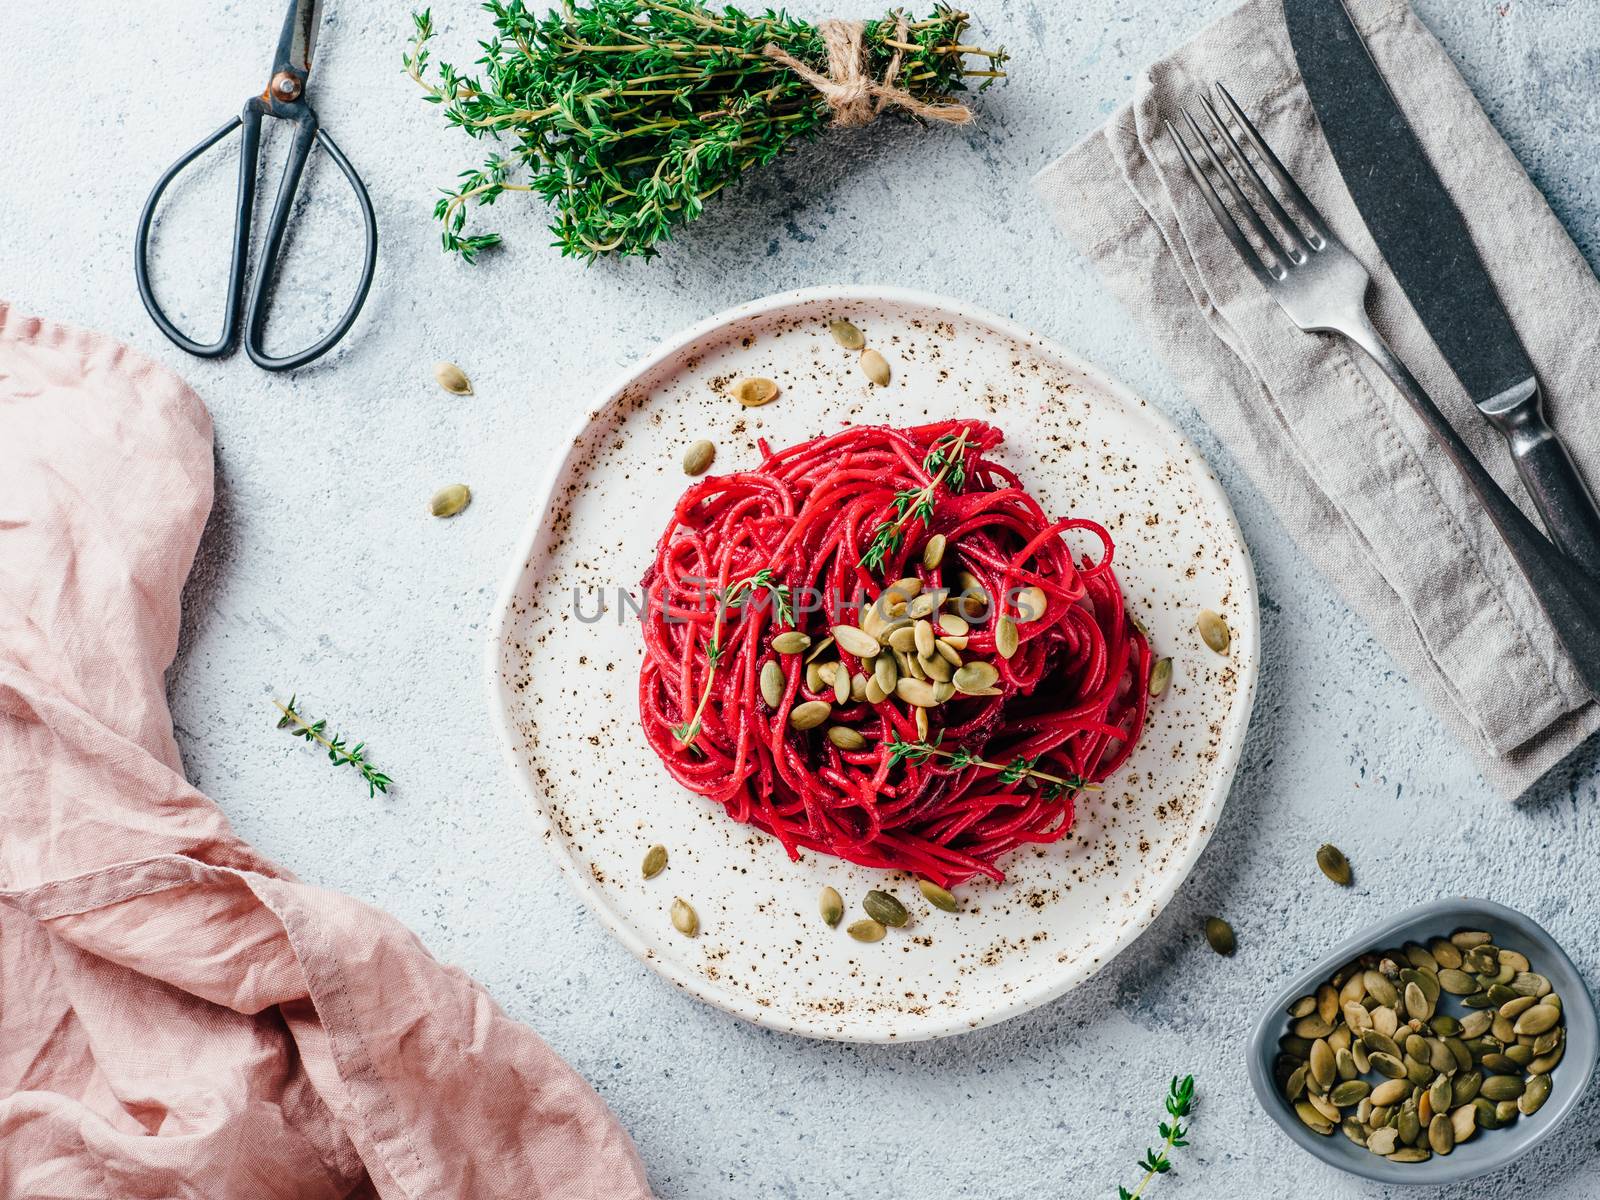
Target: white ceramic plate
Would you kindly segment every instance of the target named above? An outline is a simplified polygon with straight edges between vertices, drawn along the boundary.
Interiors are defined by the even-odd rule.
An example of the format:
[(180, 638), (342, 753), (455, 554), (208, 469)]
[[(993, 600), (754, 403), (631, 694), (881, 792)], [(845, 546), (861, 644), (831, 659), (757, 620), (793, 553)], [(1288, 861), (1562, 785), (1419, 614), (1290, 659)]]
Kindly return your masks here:
[[(864, 1042), (947, 1036), (1030, 1009), (1089, 979), (1155, 918), (1194, 865), (1223, 808), (1248, 720), (1257, 672), (1258, 614), (1252, 565), (1226, 498), (1194, 447), (1161, 415), (1096, 369), (1003, 319), (936, 297), (896, 289), (826, 288), (778, 295), (725, 312), (668, 341), (600, 398), (533, 499), (533, 516), (504, 590), (487, 653), (493, 703), (511, 766), (530, 794), (538, 834), (584, 900), (622, 942), (668, 980), (715, 1005), (762, 1025), (811, 1036)], [(617, 601), (618, 587), (634, 593), (670, 510), (688, 482), (679, 466), (684, 447), (702, 436), (717, 443), (716, 473), (757, 463), (757, 437), (779, 448), (853, 422), (916, 423), (961, 416), (983, 417), (1007, 434), (999, 453), (1051, 513), (1087, 515), (1107, 525), (1117, 544), (1115, 566), (1128, 601), (1176, 669), (1135, 754), (1101, 792), (1081, 796), (1074, 832), (1057, 845), (1023, 849), (1002, 862), (1007, 882), (963, 885), (964, 912), (950, 916), (926, 906), (911, 881), (813, 854), (791, 863), (777, 843), (672, 782), (637, 728), (639, 626)], [(860, 945), (816, 915), (822, 885), (836, 886), (852, 911), (872, 886), (889, 886), (913, 909), (913, 922), (876, 945)], [(849, 317), (894, 366), (891, 385), (873, 389), (826, 328), (835, 316)], [(783, 392), (772, 405), (745, 411), (724, 394), (729, 381), (756, 374), (777, 380)], [(1222, 612), (1234, 632), (1230, 655), (1222, 658), (1201, 645), (1193, 626), (1201, 608)], [(693, 940), (674, 932), (667, 912), (675, 895), (691, 901), (703, 932)], [(644, 851), (658, 841), (670, 849), (670, 867), (650, 882), (639, 877)]]

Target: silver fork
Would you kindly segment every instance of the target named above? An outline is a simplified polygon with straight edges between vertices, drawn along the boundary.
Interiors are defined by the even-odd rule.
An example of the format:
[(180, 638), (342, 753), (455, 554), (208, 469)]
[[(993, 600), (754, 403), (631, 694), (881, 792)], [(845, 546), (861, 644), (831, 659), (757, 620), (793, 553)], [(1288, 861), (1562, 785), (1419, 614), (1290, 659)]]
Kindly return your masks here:
[[(1298, 212), (1304, 225), (1292, 218), (1246, 154), (1232, 128), (1205, 94), (1198, 101), (1211, 131), (1205, 131), (1191, 108), (1182, 116), (1198, 147), (1169, 120), (1165, 125), (1224, 235), (1284, 312), (1305, 332), (1339, 334), (1363, 350), (1395, 385), (1463, 473), (1530, 584), (1591, 694), (1600, 697), (1600, 581), (1564, 555), (1532, 524), (1480, 464), (1460, 436), (1372, 324), (1365, 307), (1371, 276), (1328, 227), (1324, 219), (1266, 144), (1224, 85), (1215, 83), (1216, 96), (1252, 152)], [(1234, 164), (1281, 233), (1274, 233), (1247, 197), (1226, 162)], [(1217, 190), (1213, 174), (1266, 254), (1254, 245)]]

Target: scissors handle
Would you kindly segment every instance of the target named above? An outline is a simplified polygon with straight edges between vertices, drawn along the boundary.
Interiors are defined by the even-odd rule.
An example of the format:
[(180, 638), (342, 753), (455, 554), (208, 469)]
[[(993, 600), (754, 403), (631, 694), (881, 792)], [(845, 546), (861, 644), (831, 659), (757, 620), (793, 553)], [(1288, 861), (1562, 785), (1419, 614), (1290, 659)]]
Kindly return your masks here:
[[(254, 284), (242, 324), (246, 351), (254, 364), (271, 371), (293, 370), (322, 356), (346, 334), (355, 321), (370, 290), (376, 263), (377, 237), (375, 217), (367, 190), (347, 158), (320, 126), (313, 111), (302, 100), (293, 105), (295, 133), (276, 196)], [(179, 158), (156, 182), (141, 214), (135, 241), (135, 275), (142, 301), (159, 329), (188, 354), (209, 358), (224, 356), (238, 344), (259, 158), (262, 117), (269, 111), (260, 98), (252, 98), (238, 115)], [(363, 218), (365, 242), (362, 272), (351, 303), (335, 327), (311, 347), (276, 358), (265, 351), (264, 340), (269, 295), (277, 275), (278, 260), (312, 143), (319, 141), (350, 184)], [(188, 165), (237, 127), (242, 127), (235, 219), (222, 333), (214, 343), (200, 344), (179, 330), (157, 303), (149, 275), (148, 242), (158, 201), (173, 179)]]

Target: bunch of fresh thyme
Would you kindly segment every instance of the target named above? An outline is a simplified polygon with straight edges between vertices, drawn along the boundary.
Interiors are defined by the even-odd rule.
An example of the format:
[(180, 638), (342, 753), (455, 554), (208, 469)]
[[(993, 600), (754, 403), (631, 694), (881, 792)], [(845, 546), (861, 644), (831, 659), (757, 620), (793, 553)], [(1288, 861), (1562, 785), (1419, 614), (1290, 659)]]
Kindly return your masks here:
[(1158, 1130), (1165, 1141), (1160, 1149), (1148, 1149), (1138, 1165), (1145, 1173), (1133, 1190), (1119, 1185), (1119, 1200), (1141, 1200), (1149, 1183), (1158, 1175), (1167, 1173), (1171, 1168), (1169, 1151), (1187, 1145), (1187, 1129), (1181, 1122), (1193, 1109), (1195, 1078), (1191, 1075), (1181, 1078), (1173, 1077), (1165, 1103), (1165, 1108), (1170, 1120), (1158, 1123)]
[[(500, 236), (464, 233), (468, 204), (488, 205), (507, 191), (535, 192), (556, 207), (553, 231), (562, 253), (590, 260), (605, 254), (650, 256), (675, 228), (699, 216), (706, 202), (754, 166), (767, 164), (802, 140), (815, 138), (831, 120), (831, 109), (815, 87), (765, 53), (769, 45), (820, 72), (827, 65), (824, 42), (816, 27), (776, 11), (750, 16), (731, 7), (714, 10), (697, 0), (569, 0), (540, 19), (519, 0), (489, 0), (495, 34), (482, 42), (481, 77), (439, 62), (436, 83), (428, 75), (433, 28), (429, 11), (414, 14), (415, 32), (404, 58), (405, 69), (453, 124), (474, 138), (491, 137), (502, 144), (479, 168), (464, 172), (436, 206), (445, 248), (470, 261)], [(922, 101), (947, 97), (978, 77), (985, 88), (1003, 74), (1004, 53), (961, 44), (967, 15), (939, 4), (929, 18), (906, 22), (902, 41), (899, 14), (864, 24), (862, 70), (880, 80), (898, 54), (894, 85)]]

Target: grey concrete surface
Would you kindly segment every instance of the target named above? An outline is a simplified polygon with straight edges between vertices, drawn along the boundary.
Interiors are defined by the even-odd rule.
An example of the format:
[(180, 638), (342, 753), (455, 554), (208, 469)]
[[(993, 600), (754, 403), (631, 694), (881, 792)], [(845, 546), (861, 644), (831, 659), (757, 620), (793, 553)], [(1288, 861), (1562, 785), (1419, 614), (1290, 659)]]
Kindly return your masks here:
[[(1228, 0), (974, 0), (981, 36), (1013, 50), (1015, 79), (982, 100), (983, 120), (967, 132), (887, 127), (839, 135), (751, 181), (655, 261), (580, 267), (551, 253), (535, 207), (507, 197), (494, 214), (508, 247), (473, 270), (440, 256), (430, 215), (434, 187), (476, 159), (399, 72), (406, 6), (369, 0), (330, 0), (312, 98), (370, 186), (383, 237), (377, 286), (352, 339), (328, 362), (289, 378), (188, 358), (162, 340), (139, 306), (131, 274), (131, 231), (156, 172), (260, 87), (280, 18), (278, 2), (80, 3), (14, 7), (0, 49), (9, 89), (0, 109), (0, 293), (24, 310), (98, 328), (133, 342), (187, 375), (216, 415), (220, 495), (188, 598), (187, 627), (170, 694), (188, 770), (249, 839), (311, 881), (346, 890), (398, 914), (441, 957), (470, 971), (592, 1081), (631, 1131), (663, 1198), (1111, 1197), (1151, 1138), (1168, 1075), (1194, 1071), (1201, 1096), (1190, 1146), (1151, 1196), (1366, 1198), (1382, 1191), (1331, 1172), (1292, 1147), (1254, 1107), (1241, 1055), (1256, 1003), (1330, 941), (1382, 913), (1455, 889), (1521, 906), (1553, 931), (1592, 980), (1600, 980), (1600, 839), (1592, 816), (1600, 778), (1592, 748), (1518, 807), (1493, 798), (1390, 662), (1306, 562), (1085, 265), (1048, 226), (1026, 186), (1033, 172), (1103, 119), (1143, 64), (1227, 9)], [(487, 718), (481, 645), (489, 609), (540, 468), (596, 384), (679, 326), (741, 300), (799, 285), (850, 281), (906, 283), (981, 304), (1059, 338), (1171, 412), (1211, 459), (1234, 498), (1261, 577), (1266, 661), (1249, 745), (1221, 827), (1189, 883), (1150, 931), (1088, 986), (1037, 1012), (951, 1042), (880, 1049), (817, 1044), (755, 1029), (672, 990), (603, 934), (527, 834), (521, 796), (503, 768)], [(1600, 3), (1594, 0), (1416, 0), (1590, 260), (1600, 265)], [(336, 171), (316, 169), (279, 303), (297, 309), (274, 338), (285, 349), (343, 298), (354, 262), (352, 213)], [(159, 239), (165, 293), (210, 322), (218, 310), (233, 165), (225, 156), (177, 195)], [(1597, 1098), (1537, 1157), (1456, 1197), (1597, 1197)], [(399, 786), (385, 801), (273, 728), (270, 698), (289, 694), (368, 743)], [(438, 0), (441, 56), (467, 59), (486, 19), (469, 0)], [(1354, 890), (1336, 892), (1316, 874), (1311, 854), (1325, 838), (1341, 843), (1358, 872)], [(454, 479), (473, 485), (474, 506), (449, 524), (426, 517), (425, 498)], [(1212, 956), (1197, 927), (1214, 910), (1229, 916), (1240, 936), (1235, 959)], [(428, 376), (434, 358), (460, 361), (478, 385), (472, 398), (444, 396)], [(795, 0), (795, 12), (828, 15), (822, 0)]]

